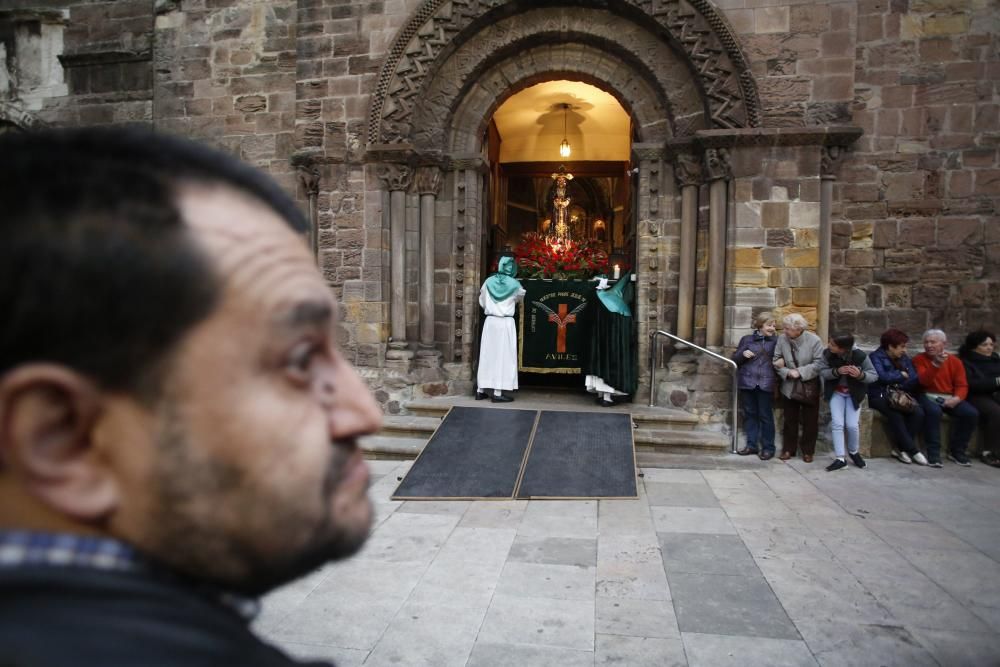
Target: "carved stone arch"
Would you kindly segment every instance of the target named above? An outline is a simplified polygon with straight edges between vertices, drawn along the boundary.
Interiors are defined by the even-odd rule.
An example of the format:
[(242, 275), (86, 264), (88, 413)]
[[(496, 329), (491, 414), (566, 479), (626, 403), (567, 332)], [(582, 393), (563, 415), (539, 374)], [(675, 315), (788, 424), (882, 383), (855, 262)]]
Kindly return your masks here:
[[(443, 147), (447, 152), (475, 152), (493, 113), (508, 97), (534, 84), (560, 78), (588, 83), (614, 96), (631, 116), (638, 141), (663, 141), (673, 137), (678, 128), (685, 134), (704, 127), (705, 117), (693, 80), (673, 80), (673, 94), (669, 94), (646, 71), (634, 69), (631, 64), (596, 46), (569, 42), (557, 49), (543, 46), (518, 51), (513, 55), (470, 77), (469, 85), (463, 90), (448, 90), (447, 77), (438, 77), (414, 115), (417, 131), (411, 134), (415, 145)], [(458, 76), (450, 60), (441, 71)], [(461, 100), (450, 99), (449, 94), (463, 93)]]
[[(369, 112), (368, 144), (409, 143), (415, 105), (422, 100), (430, 81), (442, 78), (437, 71), (440, 60), (481, 29), (497, 23), (504, 17), (531, 10), (536, 4), (527, 0), (426, 0), (398, 35), (380, 71)], [(562, 16), (579, 15), (582, 7), (605, 7), (622, 16), (634, 16), (632, 23), (654, 26), (684, 59), (690, 70), (696, 74), (712, 128), (750, 127), (759, 125), (759, 103), (752, 75), (727, 22), (708, 0), (596, 0), (565, 4), (571, 11)], [(556, 31), (565, 35), (569, 26), (555, 25)], [(652, 61), (653, 70), (660, 64)]]
[(4, 126), (12, 126), (19, 129), (26, 129), (34, 127), (41, 127), (42, 123), (32, 114), (9, 102), (0, 101), (0, 130)]

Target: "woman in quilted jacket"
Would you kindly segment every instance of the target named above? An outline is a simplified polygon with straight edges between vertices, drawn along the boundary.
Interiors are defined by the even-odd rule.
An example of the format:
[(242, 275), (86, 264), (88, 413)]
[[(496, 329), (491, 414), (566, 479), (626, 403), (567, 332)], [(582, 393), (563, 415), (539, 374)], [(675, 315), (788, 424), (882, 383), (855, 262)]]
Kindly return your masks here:
[(994, 462), (1000, 458), (1000, 379), (1000, 357), (996, 350), (996, 338), (993, 333), (985, 330), (978, 330), (968, 334), (963, 345), (959, 348), (959, 356), (965, 367), (969, 389), (967, 401), (975, 407), (980, 415), (980, 428), (983, 434), (983, 460), (991, 465), (1000, 465), (1000, 461)]
[(761, 312), (754, 320), (754, 332), (742, 337), (732, 358), (738, 366), (737, 378), (746, 440), (746, 445), (736, 453), (743, 455), (757, 454), (761, 460), (769, 460), (775, 455), (775, 428), (773, 410), (773, 393), (776, 376), (772, 361), (776, 340), (776, 322), (771, 312)]
[(868, 404), (884, 416), (892, 444), (891, 455), (903, 463), (910, 464), (927, 465), (928, 459), (918, 450), (917, 435), (923, 426), (924, 414), (918, 401), (913, 401), (911, 410), (906, 412), (893, 408), (888, 402), (888, 388), (895, 386), (915, 397), (921, 390), (916, 370), (906, 352), (908, 337), (903, 331), (891, 327), (881, 335), (880, 347), (871, 353), (870, 359), (878, 375), (878, 380), (868, 385)]

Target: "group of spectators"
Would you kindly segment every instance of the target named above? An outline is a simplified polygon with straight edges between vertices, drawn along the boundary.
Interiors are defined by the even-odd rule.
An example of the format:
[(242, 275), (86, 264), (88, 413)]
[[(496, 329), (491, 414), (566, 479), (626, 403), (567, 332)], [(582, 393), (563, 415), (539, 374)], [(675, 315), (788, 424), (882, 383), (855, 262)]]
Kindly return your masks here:
[[(806, 320), (798, 313), (782, 317), (783, 333), (777, 336), (775, 316), (766, 311), (755, 318), (753, 332), (741, 338), (733, 357), (738, 367), (738, 383), (747, 444), (737, 452), (767, 460), (776, 456), (773, 402), (778, 392), (783, 398), (784, 415), (782, 460), (788, 461), (801, 451), (803, 462), (812, 463), (815, 452), (820, 400), (829, 402), (835, 460), (826, 468), (829, 472), (847, 467), (847, 458), (860, 469), (867, 466), (860, 452), (860, 411), (864, 399), (885, 417), (892, 444), (892, 455), (902, 462), (941, 468), (941, 414), (946, 414), (952, 419), (947, 458), (960, 466), (971, 466), (966, 450), (979, 420), (985, 427), (983, 461), (1000, 467), (1000, 452), (994, 445), (1000, 431), (1000, 355), (995, 351), (996, 334), (982, 329), (969, 333), (956, 355), (949, 353), (946, 333), (932, 328), (922, 335), (923, 352), (910, 358), (906, 351), (909, 336), (895, 327), (882, 333), (879, 347), (869, 354), (855, 347), (854, 337), (848, 333), (832, 335), (826, 345), (808, 329)], [(919, 450), (918, 436), (922, 435), (926, 453)]]

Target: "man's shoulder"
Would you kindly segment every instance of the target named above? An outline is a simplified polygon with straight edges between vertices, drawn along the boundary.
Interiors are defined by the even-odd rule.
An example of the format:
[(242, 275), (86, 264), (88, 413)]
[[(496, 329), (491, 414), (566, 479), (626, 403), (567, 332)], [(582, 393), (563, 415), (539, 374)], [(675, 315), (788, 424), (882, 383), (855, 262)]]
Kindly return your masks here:
[(247, 621), (230, 608), (191, 589), (159, 579), (118, 572), (97, 572), (83, 569), (19, 568), (0, 570), (0, 655), (13, 658), (11, 664), (44, 667), (69, 664), (118, 665), (208, 665), (237, 664), (249, 667), (290, 667), (300, 664), (253, 635)]

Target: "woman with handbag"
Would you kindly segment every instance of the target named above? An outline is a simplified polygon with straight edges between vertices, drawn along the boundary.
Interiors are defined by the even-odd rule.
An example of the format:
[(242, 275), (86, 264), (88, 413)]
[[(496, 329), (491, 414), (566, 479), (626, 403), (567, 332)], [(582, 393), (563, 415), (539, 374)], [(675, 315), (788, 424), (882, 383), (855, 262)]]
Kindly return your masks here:
[(859, 423), (861, 404), (867, 394), (867, 386), (875, 381), (878, 376), (867, 355), (862, 350), (854, 348), (854, 336), (849, 334), (839, 334), (831, 337), (823, 354), (823, 364), (820, 374), (824, 381), (824, 394), (830, 405), (831, 416), (832, 438), (836, 459), (825, 469), (829, 472), (846, 468), (845, 453), (858, 468), (868, 467), (860, 452), (860, 434)]
[(980, 415), (980, 428), (983, 434), (982, 441), (983, 445), (982, 460), (991, 465), (997, 465), (996, 461), (1000, 456), (1000, 356), (995, 349), (996, 338), (993, 333), (985, 330), (978, 330), (968, 334), (963, 345), (959, 348), (959, 356), (965, 367), (970, 392), (966, 400), (976, 408)]
[(795, 456), (801, 444), (803, 462), (809, 463), (813, 460), (818, 430), (819, 392), (819, 373), (824, 345), (818, 336), (807, 330), (808, 323), (802, 315), (793, 313), (782, 318), (783, 334), (778, 338), (773, 357), (773, 364), (781, 380), (780, 391), (784, 399), (783, 449), (779, 459), (786, 461)]
[(742, 337), (732, 358), (738, 366), (737, 374), (740, 400), (746, 437), (746, 445), (736, 453), (742, 456), (756, 454), (764, 461), (771, 459), (775, 453), (775, 432), (773, 410), (773, 392), (775, 384), (775, 373), (772, 363), (773, 354), (776, 343), (776, 332), (774, 316), (769, 312), (761, 312), (754, 320), (755, 331)]
[(873, 351), (869, 358), (878, 376), (878, 380), (868, 385), (869, 405), (884, 416), (893, 446), (891, 455), (906, 464), (928, 465), (928, 461), (917, 445), (917, 434), (921, 431), (924, 419), (923, 409), (915, 397), (920, 391), (920, 385), (916, 370), (906, 352), (908, 337), (903, 331), (891, 327), (881, 335), (879, 348)]

